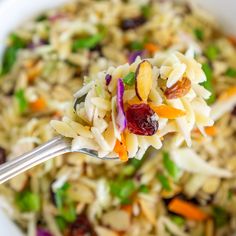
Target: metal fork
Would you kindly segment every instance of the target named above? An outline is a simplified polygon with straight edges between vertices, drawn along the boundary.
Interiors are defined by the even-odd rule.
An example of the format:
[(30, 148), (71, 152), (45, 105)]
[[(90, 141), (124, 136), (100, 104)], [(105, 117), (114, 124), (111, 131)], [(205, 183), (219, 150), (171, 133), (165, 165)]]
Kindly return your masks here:
[(61, 136), (57, 136), (51, 140), (41, 145), (29, 152), (1, 165), (0, 166), (0, 184), (29, 169), (37, 165), (57, 156), (67, 153), (73, 152), (77, 152), (89, 155), (89, 156), (104, 160), (115, 160), (119, 158), (115, 157), (104, 157), (102, 158), (98, 157), (98, 153), (96, 151), (89, 149), (81, 149), (74, 151), (71, 150), (71, 146), (70, 142), (63, 137)]

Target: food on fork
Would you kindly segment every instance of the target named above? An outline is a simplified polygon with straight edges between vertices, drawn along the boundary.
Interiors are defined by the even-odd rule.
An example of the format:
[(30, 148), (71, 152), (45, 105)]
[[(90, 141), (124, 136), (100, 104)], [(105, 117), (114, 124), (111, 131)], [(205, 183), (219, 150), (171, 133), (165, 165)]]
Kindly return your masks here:
[(86, 81), (81, 89), (74, 94), (75, 100), (75, 104), (71, 106), (69, 115), (62, 118), (62, 121), (54, 120), (51, 121), (51, 126), (61, 135), (72, 139), (72, 149), (86, 148), (96, 150), (100, 157), (109, 156), (118, 156), (121, 160), (126, 161), (130, 158), (134, 157), (141, 159), (148, 147), (152, 146), (156, 149), (160, 149), (167, 134), (178, 135), (178, 142), (181, 143), (185, 141), (188, 146), (191, 146), (191, 133), (193, 129), (197, 128), (201, 131), (206, 127), (213, 125), (213, 121), (210, 117), (210, 108), (205, 101), (212, 94), (201, 85), (206, 79), (205, 73), (203, 72), (201, 64), (196, 61), (191, 53), (191, 48), (185, 55), (179, 52), (169, 51), (156, 53), (155, 57), (142, 60), (139, 56), (133, 63), (108, 68), (107, 71), (98, 73), (96, 78), (90, 81)]

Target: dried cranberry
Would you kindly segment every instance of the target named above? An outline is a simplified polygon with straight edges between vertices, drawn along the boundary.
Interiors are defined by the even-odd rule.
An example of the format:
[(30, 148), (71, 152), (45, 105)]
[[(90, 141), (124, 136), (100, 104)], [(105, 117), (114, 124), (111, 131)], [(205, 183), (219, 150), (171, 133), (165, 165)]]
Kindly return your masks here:
[(97, 235), (94, 230), (91, 224), (86, 216), (87, 215), (82, 214), (78, 216), (75, 222), (70, 225), (67, 236), (95, 236)]
[(136, 104), (129, 106), (126, 112), (126, 116), (128, 128), (130, 132), (139, 135), (151, 136), (151, 135), (155, 134), (158, 129), (158, 123), (157, 118), (154, 111), (146, 104), (142, 103), (144, 104)]
[(6, 162), (6, 152), (4, 148), (0, 147), (0, 164), (2, 164)]
[(134, 29), (142, 25), (146, 22), (146, 19), (142, 16), (138, 16), (138, 17), (127, 19), (122, 20), (121, 24), (121, 28), (125, 31), (127, 30)]

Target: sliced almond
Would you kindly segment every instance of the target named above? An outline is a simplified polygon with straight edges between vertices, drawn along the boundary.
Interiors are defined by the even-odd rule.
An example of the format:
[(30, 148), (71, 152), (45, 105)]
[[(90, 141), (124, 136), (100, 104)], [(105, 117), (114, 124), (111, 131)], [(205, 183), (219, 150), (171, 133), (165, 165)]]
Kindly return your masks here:
[(155, 203), (148, 201), (144, 199), (140, 199), (139, 201), (141, 208), (142, 211), (144, 215), (151, 224), (155, 225), (156, 223), (156, 212)]
[(98, 226), (94, 228), (96, 229), (95, 230), (98, 235), (99, 236), (118, 236), (121, 235), (116, 232), (107, 228), (99, 226)]
[(147, 101), (149, 94), (151, 90), (153, 81), (152, 77), (153, 77), (152, 65), (147, 60), (143, 60), (139, 65), (136, 71), (135, 77), (136, 79), (135, 90), (136, 88), (136, 93), (139, 99), (143, 101)]
[(10, 184), (11, 188), (18, 192), (21, 192), (26, 185), (28, 178), (27, 174), (25, 173), (23, 173), (17, 176), (18, 177), (12, 178), (9, 182), (9, 186)]
[(71, 186), (68, 191), (68, 194), (72, 200), (82, 203), (91, 203), (93, 202), (95, 198), (94, 194), (90, 188), (83, 184), (78, 182), (79, 183), (74, 182)]
[(130, 225), (130, 216), (126, 211), (122, 210), (112, 210), (103, 214), (102, 218), (101, 219), (103, 224), (109, 226), (111, 229), (119, 231), (124, 231), (128, 229)]

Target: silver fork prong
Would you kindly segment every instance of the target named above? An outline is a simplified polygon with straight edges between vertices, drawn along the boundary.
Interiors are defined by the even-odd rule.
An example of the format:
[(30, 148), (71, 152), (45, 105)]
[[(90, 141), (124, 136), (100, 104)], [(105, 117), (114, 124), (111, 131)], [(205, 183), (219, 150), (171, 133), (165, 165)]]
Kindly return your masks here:
[(98, 152), (94, 150), (83, 148), (84, 149), (80, 149), (78, 152), (89, 155), (90, 156), (103, 160), (118, 160), (118, 157), (99, 157)]
[[(0, 166), (0, 184), (17, 175), (37, 165), (57, 156), (67, 153), (71, 152), (71, 145), (65, 137), (59, 136), (43, 144), (33, 150), (14, 159), (1, 165)], [(83, 153), (92, 157), (94, 157), (103, 160), (115, 160), (119, 158), (115, 157), (99, 157), (98, 152), (94, 150), (86, 149), (81, 149), (76, 151), (79, 153)]]

